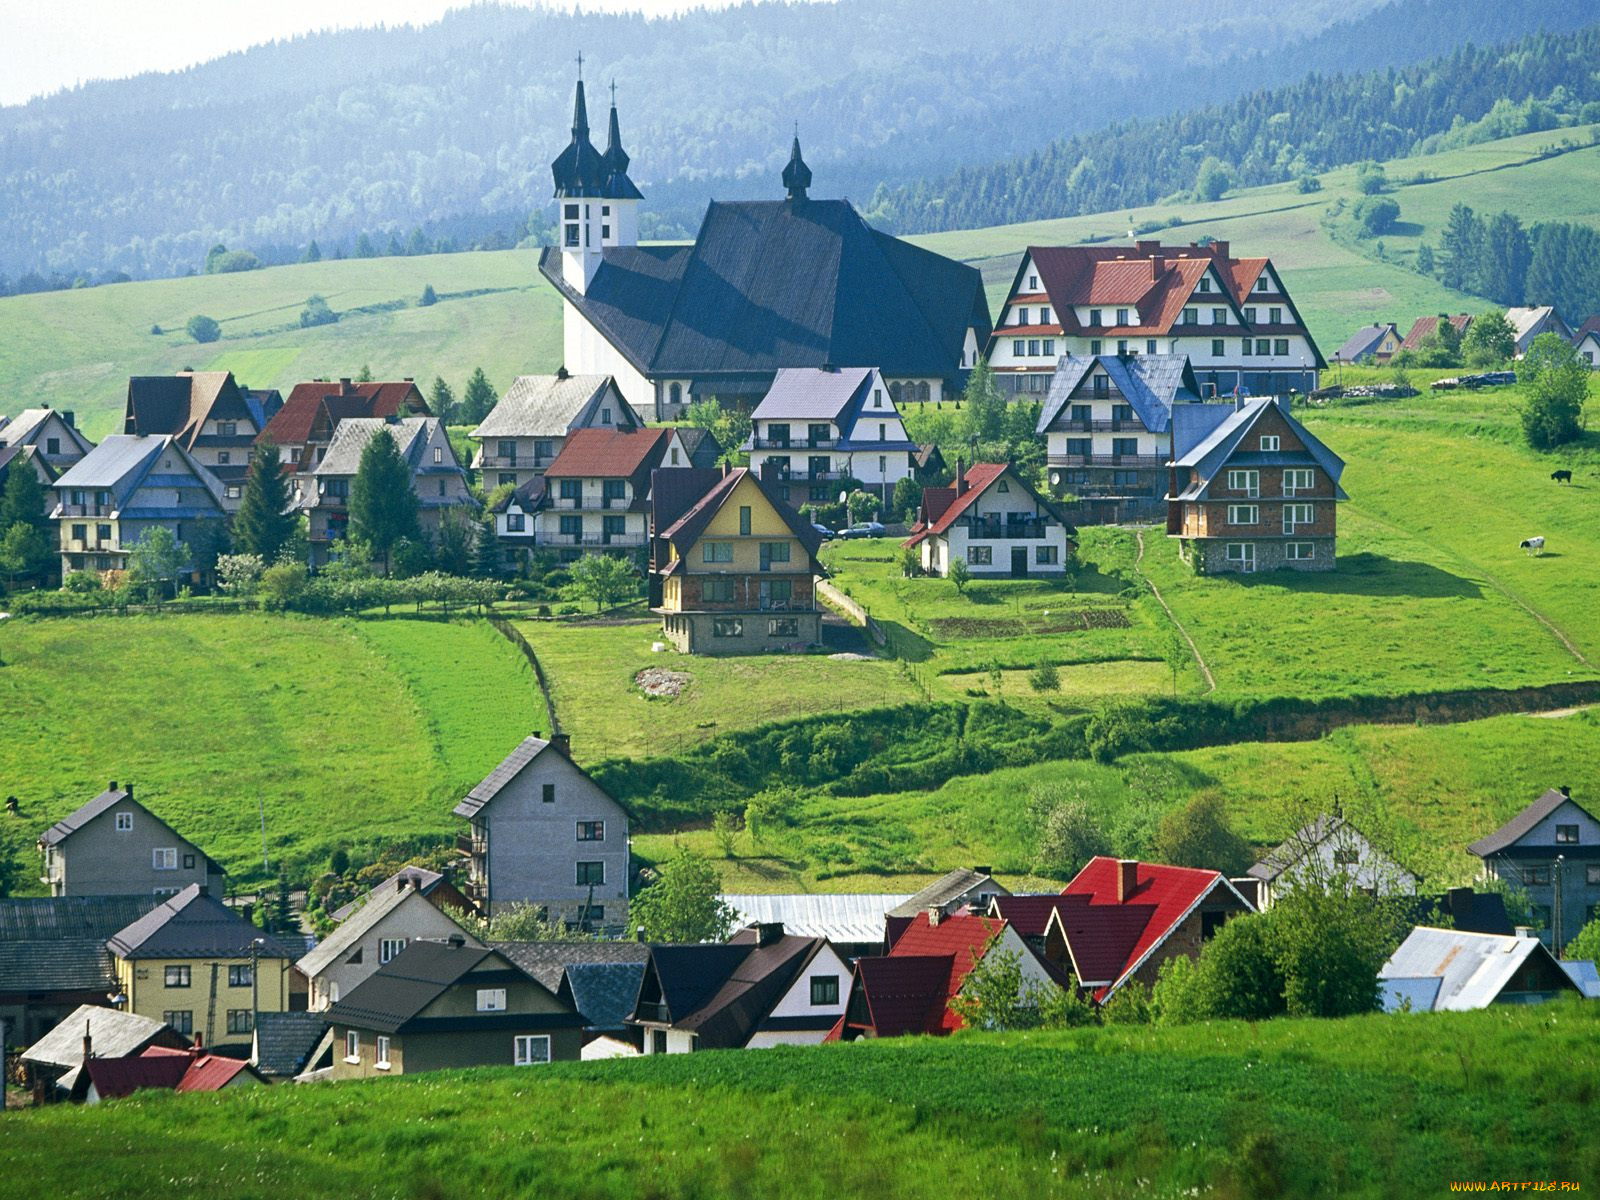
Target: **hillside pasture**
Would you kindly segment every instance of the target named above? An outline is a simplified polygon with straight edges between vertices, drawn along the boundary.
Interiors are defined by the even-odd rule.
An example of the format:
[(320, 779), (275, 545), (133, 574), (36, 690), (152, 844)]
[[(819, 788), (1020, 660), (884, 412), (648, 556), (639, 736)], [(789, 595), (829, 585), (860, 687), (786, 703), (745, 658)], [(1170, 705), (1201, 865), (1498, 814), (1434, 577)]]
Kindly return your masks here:
[(135, 784), (139, 800), (223, 864), (238, 885), (262, 878), (262, 808), (272, 872), (283, 862), (295, 877), (306, 875), (338, 845), (373, 846), (417, 836), (446, 837), (456, 831), (453, 803), (545, 718), (530, 667), (488, 624), (399, 620), (364, 622), (242, 614), (10, 621), (0, 633), (0, 792), (21, 798), (21, 832), (8, 831), (7, 845), (30, 881), (38, 875), (33, 841), (44, 829), (104, 789), (109, 779)]
[(48, 1194), (132, 1200), (171, 1196), (175, 1179), (192, 1193), (321, 1197), (458, 1195), (486, 1184), (493, 1193), (662, 1198), (895, 1196), (913, 1200), (961, 1193), (1076, 1198), (1138, 1192), (1156, 1196), (1381, 1196), (1447, 1194), (1452, 1180), (1590, 1180), (1600, 1168), (1600, 1147), (1589, 1135), (1600, 1007), (1570, 1002), (1460, 1014), (1377, 1015), (1333, 1021), (1295, 1020), (893, 1039), (847, 1045), (658, 1056), (628, 1061), (488, 1069), (324, 1086), (241, 1089), (212, 1095), (145, 1092), (92, 1109), (64, 1105), (8, 1116), (5, 1195)]

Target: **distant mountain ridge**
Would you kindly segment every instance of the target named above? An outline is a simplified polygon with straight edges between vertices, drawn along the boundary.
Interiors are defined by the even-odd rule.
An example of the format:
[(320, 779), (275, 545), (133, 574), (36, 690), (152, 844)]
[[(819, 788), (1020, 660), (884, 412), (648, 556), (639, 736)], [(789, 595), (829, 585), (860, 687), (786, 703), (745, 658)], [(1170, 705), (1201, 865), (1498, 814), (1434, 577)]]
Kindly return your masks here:
[[(1432, 13), (1421, 24), (1437, 42), (1443, 12), (1477, 13), (1484, 0), (1411, 0), (1379, 10), (1379, 0), (1289, 0), (1248, 9), (1230, 0), (1128, 0), (1115, 11), (1064, 11), (1050, 0), (1015, 0), (970, 38), (972, 6), (964, 0), (840, 0), (832, 5), (749, 5), (652, 22), (635, 15), (581, 15), (483, 5), (460, 10), (426, 29), (343, 31), (274, 43), (174, 74), (94, 84), (0, 111), (0, 191), (8, 216), (0, 236), (0, 272), (98, 269), (150, 276), (195, 268), (217, 240), (284, 262), (317, 237), (327, 251), (365, 233), (442, 227), (466, 242), (548, 203), (548, 162), (564, 141), (577, 51), (587, 50), (596, 100), (616, 75), (624, 136), (649, 200), (647, 234), (688, 234), (708, 198), (770, 194), (795, 120), (826, 193), (868, 199), (880, 182), (895, 186), (1032, 149), (1044, 134), (1062, 136), (1237, 95), (1333, 55), (1351, 69), (1417, 56), (1415, 40), (1375, 19), (1381, 10)], [(1519, 32), (1568, 22), (1528, 0), (1502, 0), (1495, 25)], [(1466, 18), (1454, 22), (1456, 40), (1473, 30)]]

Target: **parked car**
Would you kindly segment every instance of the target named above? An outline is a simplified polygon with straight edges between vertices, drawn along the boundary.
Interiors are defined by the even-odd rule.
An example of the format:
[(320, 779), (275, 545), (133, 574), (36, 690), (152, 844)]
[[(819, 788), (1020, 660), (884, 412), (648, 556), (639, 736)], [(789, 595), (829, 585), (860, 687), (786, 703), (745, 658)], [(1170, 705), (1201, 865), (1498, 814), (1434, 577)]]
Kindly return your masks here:
[(842, 539), (851, 539), (872, 538), (882, 536), (885, 532), (885, 527), (879, 522), (863, 522), (848, 527), (838, 532), (838, 537)]
[(832, 540), (839, 536), (835, 531), (819, 523), (812, 522), (812, 528), (823, 541)]

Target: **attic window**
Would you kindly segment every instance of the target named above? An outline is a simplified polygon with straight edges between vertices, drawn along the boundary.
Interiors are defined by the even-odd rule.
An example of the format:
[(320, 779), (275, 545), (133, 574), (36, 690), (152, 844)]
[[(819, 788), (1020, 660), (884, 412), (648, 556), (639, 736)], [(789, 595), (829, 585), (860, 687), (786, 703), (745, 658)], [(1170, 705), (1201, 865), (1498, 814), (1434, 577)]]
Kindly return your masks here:
[(874, 396), (873, 407), (878, 408), (882, 408), (883, 394), (881, 388), (874, 388)]
[(1039, 280), (1036, 274), (1029, 275), (1029, 291), (1037, 291), (1039, 286)]
[(481, 988), (476, 990), (476, 1007), (478, 1012), (496, 1012), (505, 1011), (507, 1007), (507, 992), (505, 988)]
[(116, 813), (115, 822), (115, 828), (117, 832), (128, 832), (132, 830), (133, 824), (132, 814), (125, 812)]
[(407, 939), (403, 938), (382, 938), (380, 942), (379, 952), (380, 964), (386, 964), (401, 953), (405, 948)]
[(441, 464), (443, 460), (443, 451), (442, 447), (434, 447), (432, 453), (433, 457), (432, 461), (436, 464)]
[(1009, 482), (1003, 479), (999, 483), (997, 489), (998, 493), (1009, 493)]
[(1579, 840), (1579, 827), (1575, 824), (1561, 824), (1556, 826), (1555, 841), (1560, 844), (1577, 844)]
[(1116, 322), (1118, 326), (1125, 326), (1129, 324), (1129, 308), (1118, 308), (1116, 311)]
[(1198, 290), (1203, 293), (1209, 293), (1212, 289), (1210, 276), (1205, 276), (1199, 281)]
[(554, 783), (544, 783), (542, 786), (542, 793), (541, 798), (543, 803), (554, 803), (556, 798), (556, 789)]
[(612, 416), (610, 408), (603, 408), (600, 413), (601, 420), (601, 424), (608, 426), (612, 424)]
[(1275, 435), (1263, 435), (1260, 439), (1260, 450), (1263, 452), (1275, 452), (1279, 450), (1280, 442), (1279, 436)]
[(1269, 290), (1269, 280), (1265, 273), (1258, 279), (1255, 286), (1255, 290), (1259, 292), (1265, 292)]

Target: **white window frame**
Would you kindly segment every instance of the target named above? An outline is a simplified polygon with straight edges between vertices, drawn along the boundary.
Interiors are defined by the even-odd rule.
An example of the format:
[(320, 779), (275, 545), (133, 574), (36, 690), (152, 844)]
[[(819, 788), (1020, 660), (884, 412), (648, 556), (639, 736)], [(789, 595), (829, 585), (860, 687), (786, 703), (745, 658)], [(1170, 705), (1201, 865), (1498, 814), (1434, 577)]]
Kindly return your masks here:
[(1230, 563), (1238, 564), (1242, 573), (1254, 573), (1256, 564), (1255, 547), (1254, 542), (1234, 542), (1226, 544), (1225, 551), (1226, 560)]
[(1292, 542), (1286, 543), (1286, 560), (1301, 562), (1314, 560), (1315, 543), (1306, 541), (1304, 542)]
[(115, 831), (121, 833), (131, 832), (133, 827), (133, 817), (131, 813), (125, 812), (118, 812), (115, 817)]
[(481, 1012), (502, 1012), (507, 1011), (507, 988), (476, 988), (476, 1011)]
[(1259, 506), (1252, 504), (1230, 504), (1227, 509), (1227, 521), (1228, 525), (1255, 526), (1260, 523)]
[(1261, 435), (1260, 440), (1260, 452), (1277, 452), (1280, 448), (1280, 437), (1277, 435)]
[(351, 1029), (346, 1032), (345, 1047), (345, 1061), (349, 1063), (360, 1063), (360, 1040), (358, 1031)]
[(403, 938), (380, 938), (379, 959), (380, 965), (384, 965), (390, 962), (406, 948), (408, 939)]
[[(520, 1066), (546, 1065), (552, 1060), (550, 1035), (515, 1035), (513, 1042), (513, 1065)], [(532, 1052), (542, 1042), (543, 1057), (536, 1057)]]
[(1259, 480), (1259, 471), (1252, 469), (1229, 469), (1227, 473), (1227, 486), (1229, 491), (1242, 493), (1246, 498), (1253, 499), (1258, 498), (1260, 493)]
[(152, 869), (159, 871), (174, 871), (178, 869), (177, 849), (173, 847), (158, 847), (152, 849)]
[(391, 1042), (388, 1035), (377, 1035), (376, 1040), (375, 1062), (374, 1066), (378, 1069), (386, 1070), (391, 1068), (389, 1054)]
[(1297, 495), (1301, 491), (1312, 491), (1316, 485), (1314, 469), (1306, 468), (1293, 468), (1284, 471), (1283, 494), (1287, 496)]
[(1309, 503), (1284, 504), (1282, 514), (1282, 523), (1283, 533), (1287, 535), (1295, 533), (1299, 527), (1313, 524), (1315, 519), (1315, 506)]

